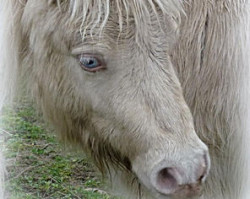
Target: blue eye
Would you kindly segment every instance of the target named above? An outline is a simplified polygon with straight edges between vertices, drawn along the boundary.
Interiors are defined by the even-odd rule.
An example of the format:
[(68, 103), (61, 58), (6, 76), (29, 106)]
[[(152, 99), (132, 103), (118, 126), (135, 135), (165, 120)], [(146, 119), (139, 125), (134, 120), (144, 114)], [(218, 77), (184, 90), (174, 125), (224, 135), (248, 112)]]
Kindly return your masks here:
[(81, 57), (80, 60), (81, 64), (85, 66), (86, 67), (91, 69), (99, 66), (99, 62), (96, 58), (90, 57)]
[(90, 54), (87, 54), (79, 56), (79, 60), (81, 65), (84, 70), (91, 72), (95, 72), (101, 69), (102, 69), (106, 68), (104, 67), (102, 62), (99, 60), (101, 59), (99, 59), (94, 56), (88, 55)]

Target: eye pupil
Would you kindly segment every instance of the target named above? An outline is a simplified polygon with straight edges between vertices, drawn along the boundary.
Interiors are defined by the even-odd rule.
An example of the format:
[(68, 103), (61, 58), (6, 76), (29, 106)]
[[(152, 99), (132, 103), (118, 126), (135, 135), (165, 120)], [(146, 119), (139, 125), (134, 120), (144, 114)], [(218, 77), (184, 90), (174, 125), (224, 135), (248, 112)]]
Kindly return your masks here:
[(91, 65), (95, 62), (92, 60), (90, 60), (89, 63)]

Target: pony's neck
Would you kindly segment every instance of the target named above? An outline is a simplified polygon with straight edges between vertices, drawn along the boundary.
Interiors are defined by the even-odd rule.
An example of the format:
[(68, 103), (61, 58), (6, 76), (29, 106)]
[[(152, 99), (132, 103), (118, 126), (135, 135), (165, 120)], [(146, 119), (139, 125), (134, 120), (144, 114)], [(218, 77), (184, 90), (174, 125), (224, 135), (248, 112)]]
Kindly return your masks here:
[(180, 37), (173, 52), (172, 60), (183, 88), (185, 99), (193, 113), (196, 130), (202, 140), (208, 145), (210, 149), (212, 165), (210, 177), (208, 179), (204, 199), (240, 198), (242, 184), (245, 184), (245, 178), (246, 170), (244, 166), (246, 162), (244, 143), (247, 133), (247, 114), (249, 103), (248, 104), (249, 68), (250, 63), (249, 56), (249, 25), (250, 15), (248, 11), (250, 6), (226, 2), (222, 3), (204, 1), (198, 2), (191, 0), (184, 6), (187, 16), (183, 17), (180, 32)]

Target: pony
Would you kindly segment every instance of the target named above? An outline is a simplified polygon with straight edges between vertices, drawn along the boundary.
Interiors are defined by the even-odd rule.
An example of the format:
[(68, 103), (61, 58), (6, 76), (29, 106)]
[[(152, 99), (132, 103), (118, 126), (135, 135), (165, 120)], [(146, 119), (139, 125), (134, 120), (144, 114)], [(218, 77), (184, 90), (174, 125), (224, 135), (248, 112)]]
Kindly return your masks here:
[(204, 1), (184, 0), (30, 0), (0, 0), (2, 26), (0, 42), (1, 105), (11, 101), (23, 92), (32, 98), (44, 117), (55, 129), (62, 140), (89, 154), (101, 172), (109, 178), (118, 194), (128, 198), (153, 199), (185, 199), (189, 198), (210, 199), (236, 199), (247, 198), (248, 172), (248, 152), (249, 84), (250, 8), (248, 0), (212, 0)]

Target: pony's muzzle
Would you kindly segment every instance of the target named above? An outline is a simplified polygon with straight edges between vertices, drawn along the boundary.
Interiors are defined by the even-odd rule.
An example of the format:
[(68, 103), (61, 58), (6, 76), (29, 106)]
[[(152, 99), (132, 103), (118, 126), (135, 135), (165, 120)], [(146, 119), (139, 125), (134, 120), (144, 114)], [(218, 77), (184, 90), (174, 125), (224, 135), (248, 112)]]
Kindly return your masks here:
[(175, 195), (181, 197), (192, 197), (200, 194), (201, 189), (201, 185), (205, 180), (208, 174), (210, 166), (210, 162), (208, 152), (205, 152), (205, 154), (194, 157), (194, 161), (191, 161), (187, 163), (181, 163), (170, 167), (167, 161), (165, 160), (154, 166), (150, 179), (152, 187), (161, 194), (166, 195)]

